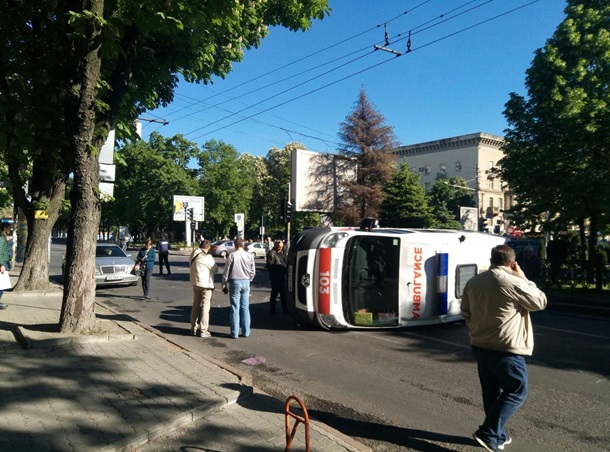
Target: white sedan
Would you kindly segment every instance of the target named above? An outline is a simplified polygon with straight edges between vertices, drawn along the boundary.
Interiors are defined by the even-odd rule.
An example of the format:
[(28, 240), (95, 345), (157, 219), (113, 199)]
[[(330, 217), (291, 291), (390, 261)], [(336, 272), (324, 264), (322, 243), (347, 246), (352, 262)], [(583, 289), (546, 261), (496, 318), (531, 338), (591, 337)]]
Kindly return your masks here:
[(265, 258), (267, 252), (266, 248), (263, 243), (257, 242), (250, 242), (245, 244), (245, 250), (253, 255), (254, 258)]

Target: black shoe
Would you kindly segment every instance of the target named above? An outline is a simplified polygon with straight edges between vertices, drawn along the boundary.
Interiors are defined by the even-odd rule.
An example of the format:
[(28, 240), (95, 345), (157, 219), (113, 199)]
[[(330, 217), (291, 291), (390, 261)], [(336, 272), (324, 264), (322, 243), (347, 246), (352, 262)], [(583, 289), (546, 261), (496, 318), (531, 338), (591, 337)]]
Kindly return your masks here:
[(0, 310), (2, 310), (7, 309), (8, 305), (5, 304), (0, 302)]
[(479, 436), (478, 437), (476, 431), (473, 435), (473, 437), (477, 442), (480, 445), (490, 452), (497, 452), (503, 450), (503, 446), (502, 445), (502, 449), (496, 445), (493, 444), (488, 442)]

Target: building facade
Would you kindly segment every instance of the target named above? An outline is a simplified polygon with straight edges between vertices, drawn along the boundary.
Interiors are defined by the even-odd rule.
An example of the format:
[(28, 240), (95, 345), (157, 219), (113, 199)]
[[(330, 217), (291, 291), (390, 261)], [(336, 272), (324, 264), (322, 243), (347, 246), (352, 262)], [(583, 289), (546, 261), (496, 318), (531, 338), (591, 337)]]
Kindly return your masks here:
[(428, 192), (437, 180), (458, 177), (465, 179), (472, 192), (481, 221), (488, 232), (503, 233), (507, 225), (507, 218), (504, 210), (510, 209), (514, 203), (514, 197), (507, 184), (502, 181), (497, 173), (498, 161), (504, 156), (500, 148), (505, 141), (502, 137), (484, 133), (475, 133), (466, 135), (454, 137), (399, 147), (395, 150), (399, 163), (406, 163), (412, 171), (421, 176), (421, 182)]

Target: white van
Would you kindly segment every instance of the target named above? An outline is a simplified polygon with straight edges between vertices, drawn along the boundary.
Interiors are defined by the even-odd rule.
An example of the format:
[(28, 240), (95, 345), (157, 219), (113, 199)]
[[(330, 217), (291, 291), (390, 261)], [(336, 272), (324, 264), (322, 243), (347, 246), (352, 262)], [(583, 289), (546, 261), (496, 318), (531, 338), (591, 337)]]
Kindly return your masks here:
[(300, 322), (321, 326), (326, 329), (337, 328), (392, 328), (457, 321), (461, 319), (460, 303), (464, 286), (468, 279), (489, 267), (490, 252), (494, 246), (505, 243), (505, 239), (494, 235), (475, 232), (425, 229), (383, 229), (364, 230), (357, 228), (325, 227), (304, 230), (291, 244), (288, 255), (287, 282), (288, 301)]

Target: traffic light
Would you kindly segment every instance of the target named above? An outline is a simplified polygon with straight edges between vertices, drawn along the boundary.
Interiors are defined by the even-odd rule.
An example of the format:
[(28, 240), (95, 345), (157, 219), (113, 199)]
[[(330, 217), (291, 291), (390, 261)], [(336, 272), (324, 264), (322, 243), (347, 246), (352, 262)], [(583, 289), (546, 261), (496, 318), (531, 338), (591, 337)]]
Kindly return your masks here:
[(193, 213), (194, 209), (192, 208), (188, 208), (186, 212), (187, 212), (187, 220), (193, 220)]
[(287, 202), (285, 199), (281, 199), (280, 201), (279, 212), (279, 216), (281, 221), (287, 222), (286, 218), (287, 210)]
[(286, 202), (285, 219), (285, 220), (287, 223), (291, 221), (292, 220), (293, 210), (292, 211), (293, 206), (291, 202)]

